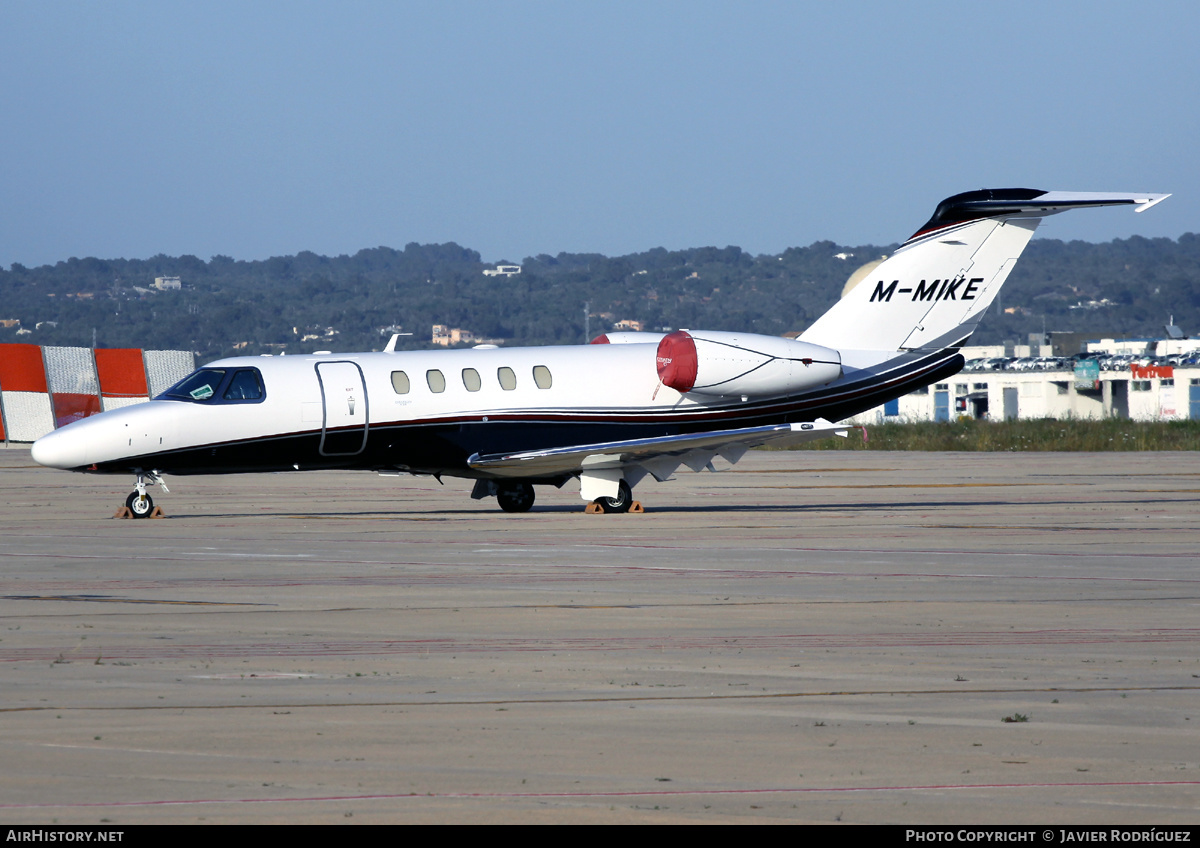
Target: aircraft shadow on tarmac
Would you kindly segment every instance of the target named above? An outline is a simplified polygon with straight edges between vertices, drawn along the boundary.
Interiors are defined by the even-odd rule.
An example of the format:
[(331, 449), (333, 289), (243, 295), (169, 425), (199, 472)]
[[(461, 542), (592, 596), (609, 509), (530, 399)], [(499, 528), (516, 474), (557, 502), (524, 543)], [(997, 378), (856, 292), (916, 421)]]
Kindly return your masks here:
[[(804, 504), (742, 504), (668, 505), (647, 507), (646, 514), (717, 514), (782, 513), (806, 514), (823, 512), (874, 513), (884, 510), (904, 512), (949, 509), (1021, 506), (1025, 500), (991, 500), (917, 501), (900, 501)], [(292, 511), (282, 508), (277, 512), (171, 513), (168, 517), (174, 520), (232, 519), (243, 518), (274, 519), (291, 519), (307, 517), (323, 519), (361, 519), (365, 518), (430, 519), (441, 517), (495, 517), (517, 522), (538, 514), (549, 515), (583, 514), (582, 507), (574, 505), (536, 505), (527, 513), (512, 515), (488, 508), (468, 509), (410, 509), (335, 511)], [(1077, 499), (1037, 501), (1039, 507), (1078, 505)], [(1115, 500), (1088, 500), (1094, 506), (1122, 502)], [(623, 520), (636, 520), (642, 516), (630, 515)], [(609, 521), (623, 519), (611, 515)]]

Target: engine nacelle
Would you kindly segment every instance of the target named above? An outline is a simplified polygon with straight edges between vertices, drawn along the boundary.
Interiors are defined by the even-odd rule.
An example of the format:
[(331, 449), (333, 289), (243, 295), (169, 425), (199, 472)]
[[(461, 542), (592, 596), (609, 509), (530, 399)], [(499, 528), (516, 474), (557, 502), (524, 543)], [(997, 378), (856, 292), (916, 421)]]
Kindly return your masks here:
[(655, 343), (661, 340), (665, 334), (661, 333), (634, 331), (621, 331), (602, 334), (591, 340), (590, 344), (618, 344)]
[(826, 347), (779, 337), (727, 332), (695, 332), (680, 330), (664, 336), (658, 344), (656, 365), (661, 383), (680, 392), (727, 396), (764, 396), (792, 394), (827, 384), (839, 378), (842, 372), (839, 352)]

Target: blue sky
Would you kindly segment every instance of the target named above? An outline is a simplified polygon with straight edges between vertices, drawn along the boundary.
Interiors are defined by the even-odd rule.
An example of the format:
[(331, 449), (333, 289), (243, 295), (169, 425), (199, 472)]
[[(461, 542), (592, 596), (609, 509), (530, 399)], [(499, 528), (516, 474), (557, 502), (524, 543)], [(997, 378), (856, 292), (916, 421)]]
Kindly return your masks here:
[(258, 259), (306, 250), (333, 255), (381, 245), (455, 241), (494, 261), (562, 251), (617, 255), (654, 248), (737, 245), (758, 254), (828, 239), (842, 244), (887, 243), (904, 239), (951, 193), (983, 187), (1172, 192), (1176, 196), (1141, 216), (1119, 208), (1047, 219), (1040, 236), (1098, 241), (1135, 234), (1172, 237), (1200, 228), (1200, 174), (1197, 167), (1200, 4), (1179, 2), (704, 2), (473, 2), (28, 2), (0, 0), (0, 266), (49, 264), (73, 256), (143, 258), (159, 253)]

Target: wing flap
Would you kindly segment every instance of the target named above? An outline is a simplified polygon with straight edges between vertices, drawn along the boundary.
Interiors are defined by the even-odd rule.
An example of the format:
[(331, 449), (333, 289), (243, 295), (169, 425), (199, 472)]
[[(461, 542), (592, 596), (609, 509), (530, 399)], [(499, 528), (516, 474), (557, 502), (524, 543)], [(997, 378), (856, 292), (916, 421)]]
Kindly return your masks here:
[(658, 479), (665, 479), (681, 463), (700, 470), (717, 454), (734, 463), (750, 448), (770, 444), (783, 445), (848, 434), (848, 427), (817, 418), (814, 422), (755, 427), (564, 447), (507, 454), (473, 455), (467, 460), (470, 468), (499, 477), (534, 478), (622, 468), (641, 465)]

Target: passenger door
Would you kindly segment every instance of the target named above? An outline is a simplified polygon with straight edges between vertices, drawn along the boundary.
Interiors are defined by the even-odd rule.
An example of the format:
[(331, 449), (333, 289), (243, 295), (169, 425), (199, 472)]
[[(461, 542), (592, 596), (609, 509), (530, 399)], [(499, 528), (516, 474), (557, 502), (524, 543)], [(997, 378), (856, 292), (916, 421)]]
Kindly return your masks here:
[(337, 362), (321, 362), (316, 365), (316, 371), (321, 388), (323, 407), (323, 425), (319, 453), (325, 456), (351, 456), (362, 452), (365, 447), (369, 420), (369, 405), (362, 372), (355, 362)]

